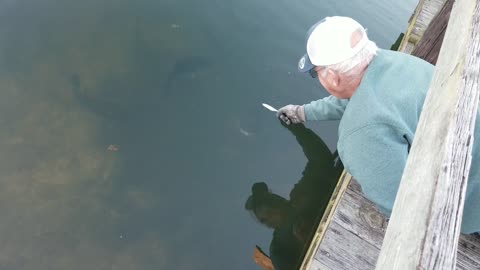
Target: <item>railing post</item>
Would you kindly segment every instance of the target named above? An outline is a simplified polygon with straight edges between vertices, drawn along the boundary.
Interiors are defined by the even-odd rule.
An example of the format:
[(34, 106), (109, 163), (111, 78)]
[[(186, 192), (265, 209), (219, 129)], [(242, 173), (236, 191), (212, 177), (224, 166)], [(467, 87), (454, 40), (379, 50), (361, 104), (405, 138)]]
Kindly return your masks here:
[(478, 107), (479, 92), (480, 46), (480, 0), (457, 0), (453, 7), (433, 78), (424, 106), (411, 150), (401, 182), (376, 268), (377, 270), (444, 269), (455, 269), (456, 251), (460, 230), (468, 175), (470, 167), (473, 142), (473, 134)]

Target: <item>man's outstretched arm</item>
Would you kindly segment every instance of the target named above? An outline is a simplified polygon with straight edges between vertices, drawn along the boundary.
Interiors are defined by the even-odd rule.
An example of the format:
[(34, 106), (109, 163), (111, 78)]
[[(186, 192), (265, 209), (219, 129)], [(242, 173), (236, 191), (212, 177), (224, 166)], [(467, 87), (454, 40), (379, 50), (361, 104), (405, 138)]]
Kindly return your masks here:
[(277, 116), (288, 125), (291, 124), (303, 123), (307, 121), (318, 120), (340, 120), (343, 114), (348, 103), (348, 99), (339, 99), (333, 96), (328, 96), (328, 97), (314, 101), (308, 104), (300, 105), (287, 105), (279, 109), (277, 113)]
[(335, 97), (330, 95), (330, 96), (312, 102), (304, 105), (305, 116), (308, 121), (315, 120), (340, 120), (342, 117), (346, 107), (348, 103), (348, 99), (339, 99)]

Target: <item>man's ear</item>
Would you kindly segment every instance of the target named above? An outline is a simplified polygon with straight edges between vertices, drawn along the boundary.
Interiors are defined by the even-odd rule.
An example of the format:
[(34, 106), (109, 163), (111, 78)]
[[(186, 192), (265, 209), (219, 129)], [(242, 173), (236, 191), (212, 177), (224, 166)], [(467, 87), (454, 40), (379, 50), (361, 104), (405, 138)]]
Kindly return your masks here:
[(353, 48), (361, 41), (363, 37), (363, 33), (361, 29), (358, 29), (352, 33), (350, 39), (350, 47)]
[(330, 85), (337, 87), (339, 86), (340, 82), (340, 77), (337, 72), (334, 71), (330, 69), (326, 72), (328, 73), (327, 79), (328, 78)]

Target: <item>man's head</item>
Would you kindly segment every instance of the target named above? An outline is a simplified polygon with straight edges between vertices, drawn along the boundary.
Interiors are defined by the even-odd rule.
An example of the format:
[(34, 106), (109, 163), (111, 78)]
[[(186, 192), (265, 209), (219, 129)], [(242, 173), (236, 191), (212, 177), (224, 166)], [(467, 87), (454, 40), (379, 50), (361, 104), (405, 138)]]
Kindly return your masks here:
[(257, 182), (252, 187), (252, 195), (250, 195), (245, 204), (245, 208), (253, 213), (257, 220), (264, 225), (270, 228), (276, 229), (282, 226), (287, 221), (291, 214), (292, 209), (290, 204), (288, 200), (276, 194), (270, 192), (266, 183), (262, 182)]
[(318, 76), (319, 80), (329, 93), (339, 98), (350, 98), (360, 83), (366, 68), (375, 55), (378, 49), (374, 42), (369, 40), (365, 29), (357, 22), (349, 17), (328, 17), (320, 21), (311, 27), (307, 33), (306, 46), (307, 52), (300, 60), (298, 64), (299, 71), (304, 72), (308, 72), (314, 77)]

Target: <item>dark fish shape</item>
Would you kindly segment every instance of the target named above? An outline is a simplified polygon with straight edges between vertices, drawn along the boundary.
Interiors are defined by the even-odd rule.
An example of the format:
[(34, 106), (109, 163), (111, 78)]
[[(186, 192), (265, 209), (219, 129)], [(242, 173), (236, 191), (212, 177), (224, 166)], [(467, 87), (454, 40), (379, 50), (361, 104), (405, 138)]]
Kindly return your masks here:
[(195, 74), (197, 72), (201, 70), (209, 68), (211, 66), (211, 62), (207, 59), (203, 57), (197, 56), (191, 56), (177, 61), (167, 77), (167, 79), (164, 87), (167, 94), (170, 91), (174, 83), (183, 78), (192, 78)]
[(72, 87), (72, 91), (76, 101), (82, 106), (89, 111), (95, 114), (106, 118), (112, 120), (118, 120), (123, 119), (128, 116), (128, 111), (120, 106), (120, 105), (110, 101), (93, 98), (88, 95), (84, 89), (82, 89), (80, 76), (77, 74), (75, 74), (70, 77), (70, 82)]
[(211, 61), (205, 57), (196, 55), (180, 57), (175, 63), (167, 75), (165, 81), (163, 76), (159, 76), (158, 71), (164, 68), (165, 51), (159, 50), (155, 44), (149, 44), (148, 40), (145, 36), (149, 33), (145, 31), (145, 26), (140, 17), (136, 17), (134, 24), (135, 24), (133, 38), (133, 61), (132, 66), (136, 73), (136, 86), (142, 85), (147, 89), (153, 89), (157, 91), (163, 87), (162, 93), (167, 96), (171, 94), (172, 90), (177, 82), (183, 79), (192, 79), (198, 71), (211, 67)]

